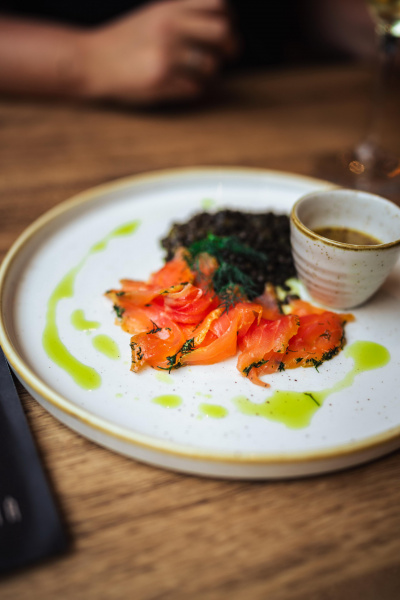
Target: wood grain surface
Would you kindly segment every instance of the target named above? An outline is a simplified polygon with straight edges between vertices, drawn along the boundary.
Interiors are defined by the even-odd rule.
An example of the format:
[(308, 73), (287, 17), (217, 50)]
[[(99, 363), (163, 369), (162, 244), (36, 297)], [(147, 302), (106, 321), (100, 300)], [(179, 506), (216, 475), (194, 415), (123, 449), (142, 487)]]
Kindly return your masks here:
[[(322, 600), (395, 600), (400, 597), (400, 451), (361, 467), (329, 475), (289, 481), (247, 483), (200, 478), (168, 472), (116, 455), (76, 435), (46, 413), (19, 384), (18, 390), (71, 540), (68, 554), (6, 576), (0, 582), (0, 600), (106, 599), (165, 600), (187, 599)], [(367, 113), (370, 79), (368, 71), (356, 65), (280, 72), (235, 75), (226, 80), (212, 99), (200, 106), (148, 111), (3, 98), (0, 103), (0, 259), (23, 230), (42, 213), (76, 193), (94, 185), (127, 175), (165, 168), (205, 165), (233, 165), (262, 167), (312, 175), (324, 175), (317, 165), (321, 156), (351, 146), (362, 133)], [(399, 182), (390, 189), (393, 196), (399, 195)], [(400, 117), (392, 125), (398, 136)]]

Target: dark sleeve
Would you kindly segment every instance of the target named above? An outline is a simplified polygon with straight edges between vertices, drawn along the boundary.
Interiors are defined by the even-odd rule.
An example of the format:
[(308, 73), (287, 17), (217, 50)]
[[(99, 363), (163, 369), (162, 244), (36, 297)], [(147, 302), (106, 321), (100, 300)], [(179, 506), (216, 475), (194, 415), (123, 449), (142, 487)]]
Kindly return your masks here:
[(240, 62), (246, 65), (260, 66), (279, 65), (288, 59), (297, 40), (298, 6), (299, 2), (292, 0), (282, 1), (276, 0), (272, 1), (264, 0), (230, 0), (238, 32), (242, 39), (242, 55)]
[(0, 12), (23, 17), (31, 17), (61, 22), (73, 25), (92, 26), (100, 24), (134, 9), (147, 3), (145, 0), (83, 0), (0, 0)]

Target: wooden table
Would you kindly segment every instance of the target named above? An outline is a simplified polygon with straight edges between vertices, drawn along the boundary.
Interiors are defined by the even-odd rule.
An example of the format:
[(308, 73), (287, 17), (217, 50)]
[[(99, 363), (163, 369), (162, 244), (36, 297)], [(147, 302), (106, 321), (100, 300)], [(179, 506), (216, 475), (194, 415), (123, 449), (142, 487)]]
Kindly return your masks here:
[[(114, 454), (84, 439), (57, 422), (18, 385), (27, 416), (61, 510), (71, 542), (67, 555), (5, 577), (0, 583), (1, 600), (72, 598), (98, 599), (173, 600), (184, 598), (319, 600), (394, 600), (400, 597), (400, 451), (365, 466), (334, 474), (299, 480), (249, 483), (198, 478), (154, 468)], [(340, 67), (230, 76), (215, 99), (200, 107), (144, 112), (103, 107), (4, 99), (0, 103), (0, 254), (1, 258), (22, 230), (43, 212), (81, 190), (115, 178), (157, 169), (196, 165), (229, 165), (256, 166), (318, 176), (315, 164), (322, 154), (350, 146), (362, 132), (369, 87), (369, 74), (360, 67)]]

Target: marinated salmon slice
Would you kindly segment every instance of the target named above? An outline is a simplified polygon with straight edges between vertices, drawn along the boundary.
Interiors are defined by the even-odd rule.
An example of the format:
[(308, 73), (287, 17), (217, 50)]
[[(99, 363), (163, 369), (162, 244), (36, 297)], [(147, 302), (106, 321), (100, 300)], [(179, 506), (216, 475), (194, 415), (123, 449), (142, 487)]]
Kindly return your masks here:
[(278, 370), (278, 366), (285, 354), (290, 340), (297, 332), (299, 328), (299, 318), (295, 315), (288, 315), (274, 321), (262, 319), (260, 323), (256, 326), (252, 326), (247, 335), (243, 339), (241, 345), (241, 353), (238, 358), (237, 367), (241, 374), (249, 378), (252, 382), (265, 387), (269, 387), (267, 383), (262, 382), (259, 377), (266, 372), (266, 367), (271, 368), (270, 361), (274, 360), (274, 366), (276, 362), (275, 356), (278, 355), (279, 361), (274, 370)]
[(198, 338), (194, 337), (193, 342), (193, 350), (184, 357), (184, 364), (192, 365), (199, 364), (213, 364), (234, 356), (237, 351), (238, 340), (242, 332), (247, 332), (253, 322), (258, 322), (263, 309), (252, 303), (240, 303), (227, 312), (221, 307), (216, 311), (222, 311), (220, 315), (217, 319), (213, 319), (210, 325), (210, 330), (215, 336), (208, 345), (197, 345)]
[(183, 289), (170, 290), (164, 291), (164, 308), (166, 312), (175, 322), (182, 323), (190, 323), (197, 324), (205, 318), (209, 311), (216, 307), (219, 303), (214, 294), (203, 290), (189, 283), (182, 286), (177, 286)]
[(178, 250), (173, 259), (169, 261), (160, 269), (156, 272), (152, 274), (148, 282), (151, 285), (167, 288), (177, 284), (190, 282), (191, 284), (194, 280), (194, 274), (189, 267), (187, 260), (185, 258), (185, 250), (183, 249)]
[(344, 342), (344, 324), (350, 315), (342, 315), (327, 311), (320, 314), (309, 314), (300, 317), (300, 325), (297, 333), (290, 341), (284, 359), (285, 370), (300, 366), (306, 367), (313, 366), (317, 368), (320, 364), (336, 355), (342, 347)]
[(130, 340), (131, 354), (131, 370), (136, 372), (142, 369), (145, 365), (167, 370), (171, 369), (171, 359), (182, 347), (186, 340), (185, 332), (164, 313), (160, 312), (157, 316), (157, 322), (153, 321), (153, 327), (150, 331), (138, 333), (133, 335)]

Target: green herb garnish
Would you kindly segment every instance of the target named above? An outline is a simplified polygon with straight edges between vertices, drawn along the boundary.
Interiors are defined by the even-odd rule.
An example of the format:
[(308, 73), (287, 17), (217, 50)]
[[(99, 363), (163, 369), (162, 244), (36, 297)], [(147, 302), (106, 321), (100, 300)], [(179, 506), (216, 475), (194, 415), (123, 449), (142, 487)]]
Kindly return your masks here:
[(329, 341), (331, 337), (331, 332), (328, 330), (327, 329), (324, 333), (320, 334), (319, 338), (320, 337), (327, 339)]
[(330, 360), (331, 359), (338, 354), (340, 348), (341, 347), (337, 346), (331, 349), (323, 354), (322, 359), (324, 361)]
[(212, 255), (220, 262), (224, 262), (227, 253), (243, 257), (255, 262), (267, 262), (267, 256), (263, 253), (241, 243), (239, 239), (234, 236), (222, 237), (211, 234), (210, 234), (205, 238), (194, 243), (188, 248), (193, 261), (199, 254), (206, 253)]
[(199, 256), (204, 253), (211, 255), (217, 260), (218, 266), (212, 277), (212, 287), (227, 311), (238, 302), (245, 300), (253, 300), (259, 293), (253, 279), (244, 271), (249, 270), (249, 265), (256, 264), (266, 266), (268, 262), (267, 256), (263, 253), (255, 250), (241, 243), (239, 239), (233, 236), (221, 237), (211, 234), (205, 238), (195, 242), (188, 248), (189, 253), (186, 259), (191, 269), (199, 271)]
[(152, 325), (153, 323), (153, 328), (146, 333), (149, 334), (155, 334), (161, 331), (163, 329), (159, 327), (158, 327), (156, 323), (155, 322), (151, 320)]
[(132, 362), (140, 361), (142, 360), (144, 355), (142, 350), (141, 346), (138, 345), (137, 342), (131, 342), (130, 345), (130, 347), (132, 351), (135, 355), (135, 359), (132, 358)]
[[(194, 337), (187, 340), (177, 352), (175, 355), (167, 356), (167, 360), (168, 366), (166, 367), (162, 367), (158, 366), (157, 368), (171, 372), (172, 369), (176, 369), (180, 368), (185, 365), (181, 361), (183, 356), (192, 352), (195, 348), (194, 341)], [(178, 358), (179, 354), (181, 356)]]
[(123, 314), (124, 314), (125, 310), (124, 308), (119, 306), (120, 305), (113, 305), (113, 308), (118, 318), (122, 318)]
[(311, 398), (316, 405), (317, 403), (317, 406), (321, 406), (320, 404), (315, 398), (312, 393), (304, 392), (304, 396), (305, 395)]
[(317, 360), (313, 358), (311, 358), (306, 360), (307, 363), (312, 363), (318, 373), (318, 368), (322, 365), (323, 361), (324, 360)]
[(254, 362), (252, 363), (248, 366), (243, 369), (243, 374), (244, 372), (246, 376), (248, 376), (252, 368), (258, 368), (267, 363), (269, 361), (262, 359), (260, 361)]

